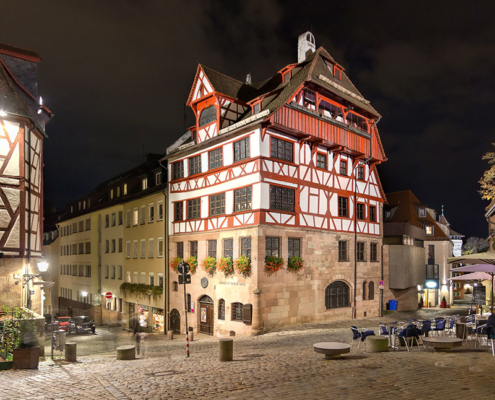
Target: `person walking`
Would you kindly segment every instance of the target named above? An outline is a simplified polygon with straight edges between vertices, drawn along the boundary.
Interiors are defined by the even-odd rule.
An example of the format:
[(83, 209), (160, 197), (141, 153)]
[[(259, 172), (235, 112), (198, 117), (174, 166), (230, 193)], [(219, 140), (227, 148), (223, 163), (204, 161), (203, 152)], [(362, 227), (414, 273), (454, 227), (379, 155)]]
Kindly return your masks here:
[(144, 340), (143, 334), (140, 332), (139, 328), (139, 324), (135, 323), (137, 324), (134, 324), (133, 334), (133, 338), (135, 343), (136, 353), (139, 357), (141, 354), (144, 358), (144, 348), (142, 352), (141, 349), (141, 345)]

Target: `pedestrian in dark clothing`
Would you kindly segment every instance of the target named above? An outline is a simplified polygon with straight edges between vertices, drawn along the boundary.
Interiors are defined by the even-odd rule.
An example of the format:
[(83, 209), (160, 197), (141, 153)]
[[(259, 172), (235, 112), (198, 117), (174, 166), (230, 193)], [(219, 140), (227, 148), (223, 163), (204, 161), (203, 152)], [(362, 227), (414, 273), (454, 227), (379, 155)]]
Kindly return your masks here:
[(140, 355), (144, 356), (144, 347), (142, 352), (141, 350), (141, 342), (144, 342), (144, 334), (140, 332), (138, 323), (137, 322), (134, 326), (133, 332), (133, 336), (135, 343), (136, 354), (139, 356)]

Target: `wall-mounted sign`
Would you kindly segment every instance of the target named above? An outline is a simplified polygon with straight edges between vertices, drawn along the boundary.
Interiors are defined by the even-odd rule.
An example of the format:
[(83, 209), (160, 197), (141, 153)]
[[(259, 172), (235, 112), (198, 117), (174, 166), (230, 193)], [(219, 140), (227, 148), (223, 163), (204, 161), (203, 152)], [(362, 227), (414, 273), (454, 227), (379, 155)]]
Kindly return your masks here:
[(207, 278), (205, 277), (204, 276), (201, 280), (201, 284), (202, 288), (206, 288), (208, 286), (208, 282), (209, 283)]

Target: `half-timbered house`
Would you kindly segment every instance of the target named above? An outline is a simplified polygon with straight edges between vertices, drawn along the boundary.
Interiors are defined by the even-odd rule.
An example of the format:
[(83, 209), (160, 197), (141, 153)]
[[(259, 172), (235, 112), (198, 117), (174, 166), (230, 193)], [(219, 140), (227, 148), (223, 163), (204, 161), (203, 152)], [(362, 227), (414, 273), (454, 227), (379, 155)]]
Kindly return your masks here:
[[(179, 257), (199, 264), (187, 289), (186, 307), (176, 274), (171, 271), (170, 286), (170, 325), (176, 331), (185, 331), (184, 307), (188, 311), (190, 324), (199, 332), (221, 336), (230, 334), (247, 335), (278, 326), (309, 322), (378, 315), (378, 284), (381, 277), (382, 207), (385, 198), (375, 166), (386, 160), (376, 125), (381, 117), (349, 79), (343, 67), (322, 47), (316, 49), (313, 34), (307, 32), (299, 37), (298, 62), (285, 66), (269, 79), (253, 84), (249, 75), (244, 83), (202, 65), (198, 66), (187, 104), (196, 115), (196, 124), (168, 149), (166, 158), (169, 163), (169, 250), (171, 266), (176, 267)], [(228, 257), (234, 262), (234, 273), (225, 273), (229, 268)], [(245, 260), (251, 262), (246, 272)], [(274, 272), (284, 260), (283, 268)], [(212, 269), (212, 259), (217, 261)]]
[(31, 278), (38, 273), (37, 262), (41, 258), (43, 236), (42, 227), (43, 213), (43, 141), (46, 136), (45, 124), (51, 117), (51, 111), (40, 103), (37, 88), (37, 65), (41, 60), (40, 56), (33, 51), (0, 44), (0, 258), (0, 304), (29, 307), (41, 313), (41, 299), (40, 286), (33, 287)]

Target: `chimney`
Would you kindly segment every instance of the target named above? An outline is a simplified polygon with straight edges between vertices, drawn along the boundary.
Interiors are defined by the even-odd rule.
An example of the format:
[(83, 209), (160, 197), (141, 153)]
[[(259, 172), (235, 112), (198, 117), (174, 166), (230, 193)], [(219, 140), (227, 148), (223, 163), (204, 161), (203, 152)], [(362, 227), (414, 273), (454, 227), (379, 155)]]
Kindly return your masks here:
[(311, 32), (308, 31), (299, 36), (298, 41), (298, 63), (303, 62), (310, 54), (315, 52), (316, 48), (315, 43), (315, 38)]
[(247, 84), (251, 84), (252, 82), (251, 75), (249, 72), (246, 77), (246, 81), (244, 82)]

